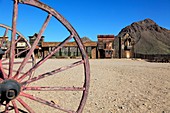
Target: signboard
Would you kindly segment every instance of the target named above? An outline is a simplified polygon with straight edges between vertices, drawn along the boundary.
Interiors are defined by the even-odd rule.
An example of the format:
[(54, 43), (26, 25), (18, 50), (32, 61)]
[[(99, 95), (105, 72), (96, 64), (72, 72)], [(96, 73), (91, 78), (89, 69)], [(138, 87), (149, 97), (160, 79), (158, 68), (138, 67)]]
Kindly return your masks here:
[(26, 43), (24, 42), (18, 42), (17, 45), (17, 47), (26, 47)]

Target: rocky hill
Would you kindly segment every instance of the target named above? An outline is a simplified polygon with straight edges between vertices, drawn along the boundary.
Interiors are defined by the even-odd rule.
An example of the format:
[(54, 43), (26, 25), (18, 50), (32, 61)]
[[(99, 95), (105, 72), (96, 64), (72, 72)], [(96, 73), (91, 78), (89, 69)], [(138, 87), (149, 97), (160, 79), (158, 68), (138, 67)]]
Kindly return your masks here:
[(87, 42), (91, 42), (91, 40), (87, 37), (82, 37), (81, 39), (83, 43)]
[(128, 26), (122, 29), (120, 33), (119, 33), (117, 37), (122, 37), (127, 33), (129, 33), (134, 40), (135, 42), (135, 47), (134, 45), (135, 51), (136, 53), (149, 54), (170, 54), (170, 30), (164, 29), (166, 28), (161, 27), (154, 22), (153, 20), (149, 19), (145, 19), (145, 20), (137, 22), (135, 22)]

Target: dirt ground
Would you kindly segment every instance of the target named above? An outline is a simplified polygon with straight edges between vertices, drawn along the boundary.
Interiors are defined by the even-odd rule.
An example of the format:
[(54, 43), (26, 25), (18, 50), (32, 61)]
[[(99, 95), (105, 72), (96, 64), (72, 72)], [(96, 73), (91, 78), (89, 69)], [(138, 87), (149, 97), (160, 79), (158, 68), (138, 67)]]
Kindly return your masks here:
[[(170, 63), (152, 63), (141, 60), (119, 59), (90, 59), (91, 76), (90, 83), (90, 88), (88, 97), (83, 113), (170, 113)], [(84, 79), (83, 74), (84, 70), (82, 65), (68, 70), (46, 78), (34, 83), (30, 84), (30, 86), (78, 86), (82, 85)], [(81, 98), (81, 92), (66, 92), (60, 91), (56, 92), (44, 91), (45, 92), (37, 91), (29, 91), (25, 92), (36, 96), (65, 107), (69, 109), (77, 109)], [(67, 65), (81, 59), (50, 59), (36, 71), (34, 75), (36, 76), (43, 73), (48, 72), (48, 69), (52, 70), (62, 66)], [(36, 113), (65, 113), (46, 106), (29, 100), (21, 97)], [(16, 101), (19, 108), (23, 110), (22, 112), (27, 111)], [(26, 71), (28, 68), (25, 68)]]
[(114, 60), (90, 60), (91, 66), (91, 84), (90, 91), (87, 103), (85, 108), (84, 113), (170, 113), (170, 64), (166, 63), (151, 63), (140, 60), (126, 60), (128, 59), (120, 60)]

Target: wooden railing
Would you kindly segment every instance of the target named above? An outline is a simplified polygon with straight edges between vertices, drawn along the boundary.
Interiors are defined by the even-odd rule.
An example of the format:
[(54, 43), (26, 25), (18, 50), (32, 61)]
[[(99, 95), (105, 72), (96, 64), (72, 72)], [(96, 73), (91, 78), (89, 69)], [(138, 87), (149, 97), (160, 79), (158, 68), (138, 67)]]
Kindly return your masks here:
[(148, 61), (153, 62), (170, 62), (170, 54), (146, 54), (134, 53), (134, 58), (138, 58), (145, 59)]

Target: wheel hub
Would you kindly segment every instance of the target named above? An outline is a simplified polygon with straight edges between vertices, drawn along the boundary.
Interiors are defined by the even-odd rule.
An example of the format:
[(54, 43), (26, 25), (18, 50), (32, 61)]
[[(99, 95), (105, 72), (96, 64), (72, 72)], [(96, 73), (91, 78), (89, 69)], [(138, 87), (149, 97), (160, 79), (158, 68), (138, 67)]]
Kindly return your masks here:
[(21, 86), (20, 85), (17, 81), (13, 80), (6, 80), (0, 84), (0, 96), (1, 102), (5, 101), (9, 101), (16, 98), (19, 94), (21, 90)]

